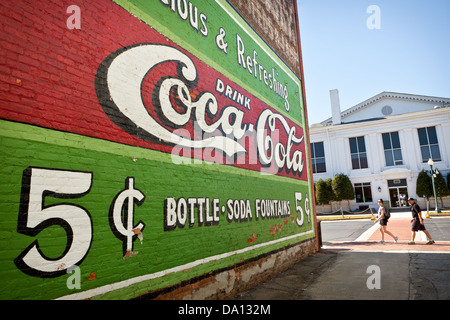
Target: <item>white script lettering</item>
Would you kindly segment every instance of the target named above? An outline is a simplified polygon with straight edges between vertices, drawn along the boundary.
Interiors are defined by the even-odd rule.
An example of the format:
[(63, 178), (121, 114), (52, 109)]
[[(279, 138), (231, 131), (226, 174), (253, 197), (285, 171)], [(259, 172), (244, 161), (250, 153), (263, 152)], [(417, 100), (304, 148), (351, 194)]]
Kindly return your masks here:
[[(237, 104), (243, 106), (244, 110), (230, 104), (221, 108), (213, 92), (204, 91), (195, 96), (190, 90), (197, 86), (199, 76), (194, 62), (180, 50), (167, 45), (146, 43), (122, 48), (108, 56), (99, 67), (96, 76), (96, 91), (100, 104), (105, 112), (115, 124), (128, 133), (143, 140), (195, 150), (206, 149), (221, 151), (228, 157), (234, 157), (248, 153), (243, 140), (246, 135), (250, 137), (255, 129), (258, 158), (263, 167), (269, 167), (273, 163), (278, 171), (285, 167), (286, 172), (301, 175), (304, 163), (302, 151), (294, 148), (303, 142), (304, 136), (296, 137), (296, 126), (290, 127), (285, 117), (268, 109), (263, 110), (259, 116), (256, 124), (244, 122), (245, 112), (249, 112), (250, 106), (238, 90), (227, 89), (218, 78), (215, 89), (219, 94), (223, 94)], [(178, 77), (159, 74), (160, 78), (153, 90), (153, 106), (156, 116), (149, 112), (144, 104), (142, 93), (142, 83), (157, 65), (176, 62)], [(197, 137), (181, 134), (190, 123), (195, 130)], [(279, 141), (280, 130), (287, 138), (286, 144)], [(177, 101), (175, 107), (172, 103), (174, 96)]]

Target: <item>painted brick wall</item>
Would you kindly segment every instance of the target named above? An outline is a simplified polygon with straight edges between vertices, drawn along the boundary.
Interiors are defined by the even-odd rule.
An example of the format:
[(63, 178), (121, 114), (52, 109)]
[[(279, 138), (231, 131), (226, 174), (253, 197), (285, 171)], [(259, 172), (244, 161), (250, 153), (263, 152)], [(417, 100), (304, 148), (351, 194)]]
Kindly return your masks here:
[(174, 1), (129, 1), (121, 0), (33, 1), (19, 0), (1, 2), (0, 103), (0, 212), (2, 216), (0, 227), (0, 298), (5, 299), (113, 299), (127, 299), (142, 296), (158, 298), (225, 298), (282, 269), (315, 250), (315, 220), (312, 197), (308, 142), (301, 81), (227, 2), (180, 1), (182, 8)]
[(298, 47), (298, 39), (296, 29), (296, 19), (295, 6), (292, 1), (287, 0), (279, 1), (263, 0), (247, 2), (236, 0), (230, 0), (230, 2), (242, 15), (245, 19), (255, 30), (277, 53), (297, 75), (301, 75)]

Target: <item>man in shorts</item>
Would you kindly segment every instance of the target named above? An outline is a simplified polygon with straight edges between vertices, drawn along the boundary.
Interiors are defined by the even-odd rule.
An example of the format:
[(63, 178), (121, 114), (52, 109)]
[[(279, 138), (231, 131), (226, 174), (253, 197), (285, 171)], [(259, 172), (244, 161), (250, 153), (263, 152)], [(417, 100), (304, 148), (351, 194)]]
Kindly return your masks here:
[(426, 243), (430, 245), (436, 243), (432, 239), (429, 233), (425, 228), (423, 219), (421, 214), (421, 210), (419, 206), (415, 201), (413, 198), (409, 198), (408, 201), (411, 207), (412, 217), (411, 224), (412, 222), (411, 229), (411, 241), (407, 244), (413, 245), (415, 244), (414, 239), (415, 241), (415, 236), (417, 231), (423, 231), (427, 237), (429, 241)]

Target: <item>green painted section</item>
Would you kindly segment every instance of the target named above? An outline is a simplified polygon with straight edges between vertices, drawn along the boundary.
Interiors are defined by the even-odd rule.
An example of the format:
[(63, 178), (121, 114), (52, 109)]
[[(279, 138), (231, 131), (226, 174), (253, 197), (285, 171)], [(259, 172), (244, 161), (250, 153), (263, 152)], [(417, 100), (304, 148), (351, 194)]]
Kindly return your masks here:
[[(128, 298), (207, 273), (312, 237), (314, 233), (312, 214), (310, 223), (304, 213), (304, 225), (300, 228), (293, 220), (301, 216), (296, 210), (295, 192), (308, 193), (307, 183), (292, 179), (269, 176), (258, 176), (249, 171), (221, 165), (175, 165), (170, 160), (170, 155), (81, 136), (12, 122), (0, 121), (1, 170), (0, 211), (2, 217), (0, 231), (1, 245), (0, 276), (2, 280), (2, 299), (52, 299), (97, 288), (94, 298)], [(62, 199), (44, 195), (44, 208), (60, 204), (76, 205), (85, 209), (92, 218), (92, 242), (84, 260), (80, 263), (81, 279), (80, 289), (68, 289), (71, 273), (52, 278), (40, 278), (27, 275), (14, 265), (14, 261), (33, 241), (38, 240), (40, 250), (51, 260), (62, 256), (67, 242), (67, 231), (57, 224), (41, 228), (34, 237), (17, 232), (21, 195), (24, 191), (23, 173), (28, 167), (92, 173), (92, 185), (88, 193), (77, 198)], [(121, 242), (114, 234), (109, 223), (109, 210), (117, 194), (124, 190), (126, 177), (134, 177), (135, 187), (146, 196), (141, 206), (134, 205), (134, 224), (141, 220), (145, 225), (142, 244), (137, 238), (133, 243), (133, 251), (138, 251), (136, 255), (124, 259)], [(225, 212), (218, 214), (219, 221), (214, 225), (198, 224), (199, 207), (195, 209), (195, 225), (164, 231), (164, 202), (168, 197), (179, 198), (209, 199), (210, 207), (214, 198), (219, 208), (225, 207)], [(290, 216), (256, 219), (255, 199), (275, 199), (289, 202)], [(226, 220), (228, 209), (226, 201), (231, 200), (249, 200), (253, 219), (243, 222)], [(134, 278), (128, 287), (114, 291), (107, 285), (120, 283)], [(78, 183), (70, 180), (60, 182), (65, 186)], [(305, 214), (305, 201), (297, 201)], [(203, 216), (206, 220), (206, 202)]]

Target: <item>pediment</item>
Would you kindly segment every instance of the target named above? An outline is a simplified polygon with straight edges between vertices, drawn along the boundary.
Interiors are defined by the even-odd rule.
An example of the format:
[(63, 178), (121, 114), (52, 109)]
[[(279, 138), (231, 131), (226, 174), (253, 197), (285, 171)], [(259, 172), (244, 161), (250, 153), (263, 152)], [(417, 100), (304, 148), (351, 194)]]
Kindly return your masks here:
[[(380, 119), (394, 115), (430, 110), (443, 105), (448, 105), (450, 102), (449, 98), (434, 97), (390, 92), (383, 92), (341, 112), (341, 120), (343, 124), (348, 123), (372, 119)], [(320, 123), (326, 126), (332, 124), (332, 118), (330, 118)]]

